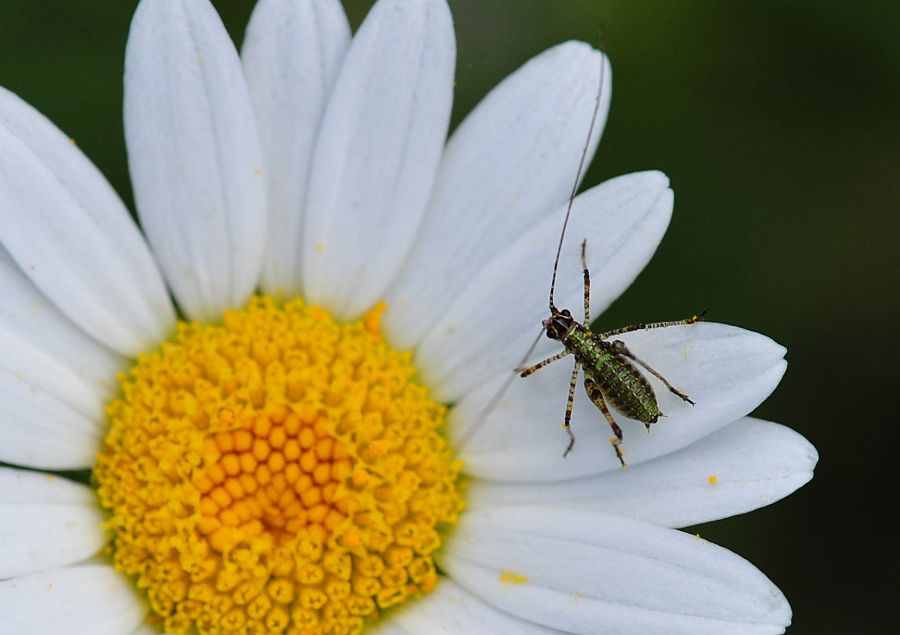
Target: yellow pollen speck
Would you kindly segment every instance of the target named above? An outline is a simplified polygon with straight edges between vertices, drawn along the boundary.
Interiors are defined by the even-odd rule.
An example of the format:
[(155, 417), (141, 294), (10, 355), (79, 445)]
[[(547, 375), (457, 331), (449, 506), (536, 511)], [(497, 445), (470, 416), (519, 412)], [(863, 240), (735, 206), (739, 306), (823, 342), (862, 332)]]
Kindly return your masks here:
[(529, 580), (528, 576), (525, 576), (510, 570), (501, 570), (499, 574), (499, 581), (511, 584), (526, 584)]
[(387, 302), (379, 302), (375, 307), (365, 314), (363, 321), (366, 329), (371, 333), (375, 334), (379, 332), (381, 327), (381, 315), (387, 308)]
[(316, 252), (319, 253), (323, 253), (325, 249), (325, 248), (324, 244), (320, 243), (315, 243), (314, 247)]
[(717, 484), (718, 477), (714, 474), (713, 474), (709, 476), (708, 477), (708, 483), (713, 486)]
[(255, 176), (256, 175), (261, 175), (263, 170), (262, 169), (261, 167), (256, 167), (253, 172)]
[[(151, 607), (150, 622), (166, 633), (293, 633), (307, 635), (356, 635), (384, 609), (433, 589), (439, 580), (432, 556), (441, 544), (441, 531), (456, 520), (464, 504), (457, 490), (458, 465), (440, 433), (446, 408), (430, 400), (425, 388), (411, 381), (415, 373), (409, 354), (390, 350), (380, 332), (381, 303), (360, 321), (341, 326), (325, 311), (294, 300), (279, 308), (269, 297), (257, 297), (243, 310), (226, 313), (221, 326), (180, 323), (175, 336), (156, 351), (140, 357), (122, 381), (122, 395), (108, 406), (110, 425), (94, 474), (102, 505), (109, 510), (110, 552), (117, 569), (132, 577)], [(517, 584), (528, 580), (510, 573)]]

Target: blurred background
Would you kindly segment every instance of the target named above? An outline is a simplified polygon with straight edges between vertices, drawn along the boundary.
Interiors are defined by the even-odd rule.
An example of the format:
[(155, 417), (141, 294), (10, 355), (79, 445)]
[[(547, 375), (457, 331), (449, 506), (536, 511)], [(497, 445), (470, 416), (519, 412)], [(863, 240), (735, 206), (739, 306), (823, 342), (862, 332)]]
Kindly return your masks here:
[[(570, 38), (602, 44), (614, 64), (614, 96), (607, 128), (585, 185), (636, 170), (655, 168), (668, 173), (677, 196), (673, 223), (655, 258), (634, 285), (597, 323), (602, 327), (682, 317), (709, 306), (711, 319), (763, 332), (788, 347), (789, 370), (779, 389), (754, 414), (793, 427), (817, 445), (821, 458), (814, 480), (790, 498), (751, 514), (691, 529), (751, 560), (785, 592), (794, 609), (793, 635), (897, 632), (896, 594), (900, 589), (896, 543), (897, 505), (897, 325), (900, 315), (900, 2), (730, 1), (635, 2), (631, 0), (451, 0), (458, 41), (457, 86), (453, 126), (502, 78), (543, 49)], [(123, 52), (135, 0), (85, 0), (60, 3), (0, 0), (0, 82), (40, 109), (77, 142), (131, 204), (121, 120)], [(239, 44), (253, 0), (220, 0), (214, 3)], [(344, 0), (354, 29), (370, 8), (372, 0)]]

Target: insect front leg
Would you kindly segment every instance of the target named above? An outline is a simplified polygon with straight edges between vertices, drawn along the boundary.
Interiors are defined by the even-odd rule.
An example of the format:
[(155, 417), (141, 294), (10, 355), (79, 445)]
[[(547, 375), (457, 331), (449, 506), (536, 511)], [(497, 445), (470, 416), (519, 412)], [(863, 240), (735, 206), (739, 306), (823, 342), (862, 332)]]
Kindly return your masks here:
[(564, 420), (564, 428), (569, 438), (569, 443), (562, 457), (566, 458), (569, 453), (573, 448), (575, 440), (574, 434), (571, 430), (571, 419), (574, 403), (574, 399), (577, 383), (578, 374), (581, 368), (581, 363), (576, 361), (571, 378), (570, 383)]
[(593, 403), (602, 412), (614, 434), (614, 436), (610, 438), (610, 442), (614, 449), (617, 457), (623, 467), (626, 466), (621, 448), (621, 443), (623, 439), (623, 434), (621, 429), (611, 414), (604, 398), (599, 384), (586, 374), (584, 384), (586, 392)]
[(569, 354), (569, 350), (564, 350), (559, 353), (549, 358), (543, 360), (532, 366), (517, 368), (514, 370), (520, 373), (520, 377), (526, 377), (536, 372), (549, 364), (559, 360)]
[(666, 387), (674, 394), (691, 405), (696, 405), (688, 396), (673, 386), (664, 376), (634, 355), (621, 340), (614, 340), (611, 344), (611, 348), (614, 352), (623, 356), (638, 364), (658, 379), (663, 382)]

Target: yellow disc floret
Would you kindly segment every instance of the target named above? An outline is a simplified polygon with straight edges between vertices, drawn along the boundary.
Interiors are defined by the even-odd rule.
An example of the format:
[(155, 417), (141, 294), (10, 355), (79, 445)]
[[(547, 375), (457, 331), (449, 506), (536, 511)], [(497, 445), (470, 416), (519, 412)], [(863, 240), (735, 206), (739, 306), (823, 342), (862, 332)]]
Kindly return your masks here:
[(292, 633), (308, 635), (357, 633), (383, 609), (432, 589), (438, 580), (432, 556), (441, 543), (440, 530), (456, 520), (463, 504), (456, 487), (459, 468), (440, 432), (446, 408), (430, 400), (424, 387), (415, 383), (410, 355), (390, 349), (379, 331), (379, 307), (354, 324), (338, 324), (324, 311), (295, 300), (279, 307), (268, 297), (256, 297), (245, 310), (225, 313), (222, 326), (181, 323), (174, 338), (155, 352), (141, 357), (122, 381), (122, 396), (107, 407), (111, 425), (94, 474), (102, 504), (110, 511), (111, 554), (118, 569), (131, 576), (146, 593), (152, 613), (149, 619), (167, 633)]

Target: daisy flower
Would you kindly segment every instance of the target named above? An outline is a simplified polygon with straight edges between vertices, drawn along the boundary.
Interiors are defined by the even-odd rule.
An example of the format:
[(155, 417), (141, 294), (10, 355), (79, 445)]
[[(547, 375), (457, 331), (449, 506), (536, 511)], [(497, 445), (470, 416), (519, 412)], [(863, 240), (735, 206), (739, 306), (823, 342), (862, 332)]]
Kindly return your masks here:
[[(697, 401), (694, 409), (658, 390), (666, 419), (646, 435), (641, 424), (622, 418), (629, 469), (619, 469), (600, 414), (579, 395), (574, 418), (578, 443), (567, 460), (560, 456), (566, 440), (559, 427), (570, 369), (557, 363), (528, 381), (516, 381), (493, 410), (480, 416), (531, 341), (546, 311), (546, 287), (567, 198), (602, 75), (601, 121), (608, 111), (611, 75), (603, 55), (584, 43), (566, 42), (536, 57), (498, 85), (447, 140), (456, 51), (450, 12), (443, 0), (379, 0), (353, 39), (336, 0), (261, 0), (253, 13), (240, 57), (208, 0), (141, 0), (130, 29), (125, 66), (125, 131), (140, 231), (113, 190), (71, 140), (15, 95), (0, 90), (0, 435), (0, 631), (23, 633), (502, 633), (777, 633), (791, 621), (787, 600), (765, 576), (740, 557), (675, 528), (742, 513), (782, 498), (810, 479), (817, 453), (804, 439), (784, 427), (745, 417), (773, 390), (785, 370), (784, 349), (762, 335), (711, 323), (630, 333), (621, 339)], [(557, 293), (560, 306), (580, 306), (579, 242), (587, 237), (595, 313), (623, 292), (653, 254), (671, 217), (673, 195), (662, 173), (644, 172), (613, 179), (580, 194), (564, 248)], [(91, 468), (91, 488), (51, 473)]]

